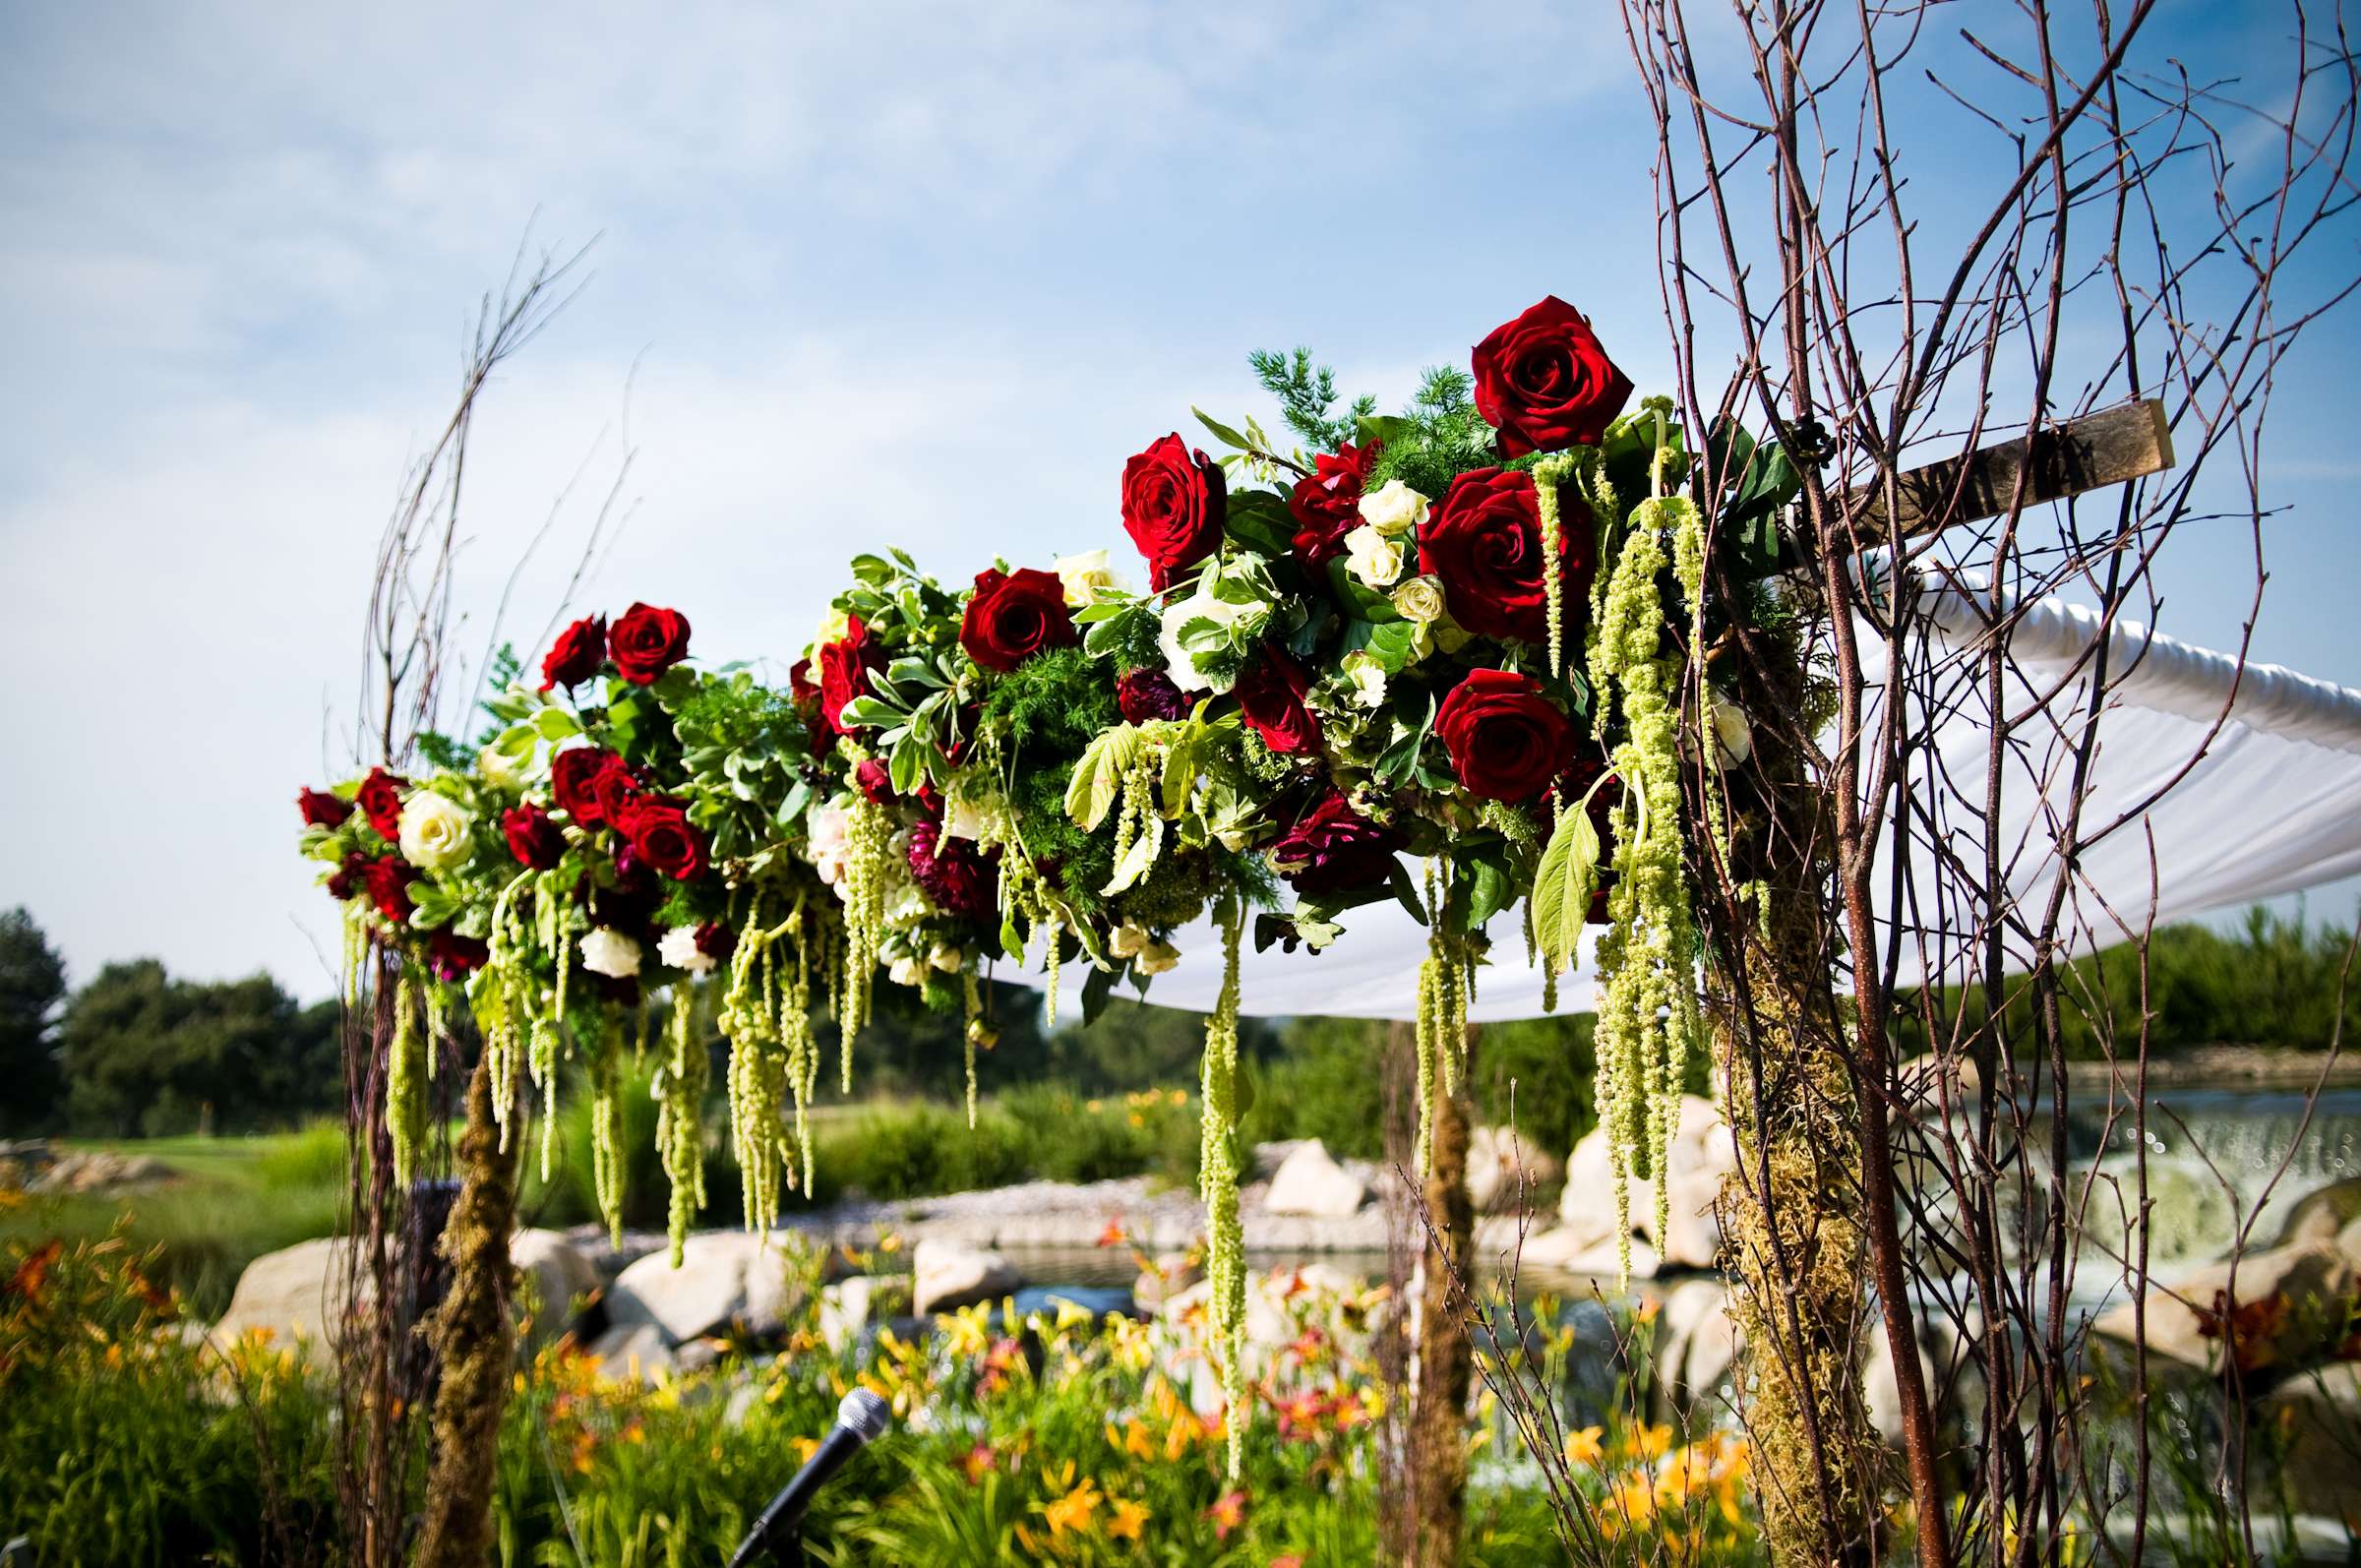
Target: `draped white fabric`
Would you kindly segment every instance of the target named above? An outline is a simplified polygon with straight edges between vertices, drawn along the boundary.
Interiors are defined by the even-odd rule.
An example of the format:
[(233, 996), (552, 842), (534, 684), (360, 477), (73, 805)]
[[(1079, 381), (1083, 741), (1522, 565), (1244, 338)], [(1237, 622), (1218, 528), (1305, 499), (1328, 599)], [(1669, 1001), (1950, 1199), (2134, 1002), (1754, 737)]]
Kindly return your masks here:
[[(2083, 805), (2084, 831), (2121, 819), (2124, 824), (2083, 855), (2068, 921), (2116, 939), (2104, 903), (2135, 927), (2148, 918), (2154, 856), (2154, 918), (2160, 923), (2361, 874), (2361, 694), (2273, 666), (2247, 665), (2119, 621), (2108, 651), (2112, 692), (2100, 721)], [(2068, 803), (2099, 618), (2089, 610), (2050, 598), (2023, 607), (2014, 629), (2005, 708), (2020, 723), (2004, 763), (2000, 839), (2006, 882), (2019, 899), (2043, 900), (2057, 877), (2052, 836)], [(1974, 904), (1960, 876), (1947, 877), (1923, 839), (1941, 835), (1967, 865), (1981, 865), (1981, 810), (1991, 728), (1981, 690), (1979, 592), (1972, 586), (1927, 591), (1935, 628), (1909, 685), (1931, 697), (1935, 743), (1912, 774), (1921, 818), (1908, 836), (1911, 899), (1903, 951), (1914, 955), (1918, 931), (1958, 928)], [(1426, 933), (1391, 900), (1347, 912), (1345, 935), (1323, 954), (1245, 951), (1241, 965), (1242, 1009), (1249, 1014), (1414, 1018)], [(1494, 962), (1481, 971), (1472, 1017), (1489, 1022), (1542, 1014), (1543, 978), (1526, 964), (1517, 914), (1494, 918)], [(1220, 935), (1202, 920), (1177, 935), (1182, 962), (1152, 984), (1149, 1001), (1201, 1011), (1212, 1007), (1223, 977)], [(1595, 980), (1586, 966), (1560, 980), (1560, 1010), (1588, 1009)], [(1905, 956), (1905, 979), (1921, 974), (1915, 956)]]

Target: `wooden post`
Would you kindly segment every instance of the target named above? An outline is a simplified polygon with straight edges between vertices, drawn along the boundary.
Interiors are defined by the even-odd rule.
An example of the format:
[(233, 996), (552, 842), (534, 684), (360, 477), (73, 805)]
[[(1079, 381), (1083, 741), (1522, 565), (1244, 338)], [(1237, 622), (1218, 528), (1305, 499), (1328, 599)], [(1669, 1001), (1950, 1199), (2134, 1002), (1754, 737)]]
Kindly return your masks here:
[(1474, 1288), (1474, 1209), (1467, 1178), (1473, 1119), (1470, 1094), (1478, 1031), (1471, 1026), (1457, 1094), (1436, 1092), (1432, 1111), (1431, 1162), (1423, 1192), (1430, 1234), (1425, 1250), (1420, 1308), (1417, 1386), (1409, 1448), (1419, 1486), (1408, 1568), (1458, 1568), (1464, 1544), (1469, 1459), (1467, 1410), (1472, 1384), (1472, 1346), (1462, 1312), (1461, 1290)]

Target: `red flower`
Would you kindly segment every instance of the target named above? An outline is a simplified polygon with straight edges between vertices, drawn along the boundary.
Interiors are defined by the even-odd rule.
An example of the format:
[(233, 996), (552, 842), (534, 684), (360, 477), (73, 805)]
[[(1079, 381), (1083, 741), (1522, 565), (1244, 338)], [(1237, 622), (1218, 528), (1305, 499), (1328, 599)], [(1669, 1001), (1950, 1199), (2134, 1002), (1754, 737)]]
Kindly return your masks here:
[(1322, 735), (1318, 720), (1302, 701), (1310, 682), (1306, 673), (1288, 656), (1267, 645), (1249, 659), (1239, 676), (1235, 689), (1245, 722), (1273, 753), (1296, 754), (1316, 751)]
[(607, 823), (598, 785), (610, 768), (630, 770), (618, 754), (602, 747), (592, 746), (558, 752), (553, 758), (551, 769), (552, 793), (556, 804), (577, 825), (590, 829)]
[(522, 866), (535, 871), (553, 870), (561, 863), (566, 847), (563, 831), (545, 810), (535, 803), (528, 802), (504, 812), (502, 818), (503, 833), (514, 858)]
[[(1537, 494), (1530, 474), (1487, 467), (1460, 474), (1431, 511), (1419, 539), (1420, 571), (1439, 577), (1451, 618), (1469, 632), (1485, 636), (1540, 642), (1546, 637), (1546, 605)], [(1595, 533), (1587, 510), (1569, 497), (1562, 503), (1560, 547), (1562, 598), (1570, 631), (1578, 626), (1589, 592), (1595, 553)]]
[(1011, 573), (993, 568), (979, 573), (964, 612), (959, 642), (980, 668), (1005, 673), (1036, 652), (1046, 648), (1073, 645), (1080, 640), (1057, 574), (1026, 567)]
[(606, 661), (608, 649), (608, 629), (604, 617), (585, 617), (575, 621), (561, 633), (545, 657), (542, 667), (543, 679), (539, 689), (546, 694), (560, 684), (570, 689), (593, 678)]
[(1520, 802), (1535, 797), (1572, 764), (1573, 728), (1563, 713), (1545, 696), (1539, 682), (1528, 675), (1497, 669), (1475, 669), (1443, 698), (1433, 727), (1447, 749), (1460, 783), (1478, 797)]
[(1289, 510), (1299, 526), (1293, 540), (1294, 552), (1309, 573), (1320, 573), (1328, 561), (1344, 552), (1344, 536), (1360, 523), (1359, 504), (1369, 467), (1377, 454), (1379, 444), (1372, 442), (1359, 449), (1342, 442), (1336, 453), (1315, 455), (1313, 472), (1298, 480), (1289, 498)]
[(874, 757), (866, 757), (854, 769), (853, 782), (865, 798), (873, 804), (881, 805), (889, 804), (895, 797), (889, 770), (886, 764)]
[(315, 826), (333, 829), (347, 819), (353, 811), (353, 805), (331, 793), (306, 787), (298, 792), (297, 803), (305, 826)]
[(356, 803), (372, 827), (389, 842), (397, 838), (401, 812), (400, 789), (407, 785), (406, 779), (392, 774), (382, 767), (374, 767), (358, 789)]
[(1272, 864), (1300, 893), (1318, 895), (1355, 890), (1384, 881), (1391, 873), (1395, 855), (1407, 842), (1405, 835), (1361, 815), (1341, 792), (1332, 790), (1289, 828), (1267, 851)]
[(1124, 721), (1136, 724), (1157, 720), (1177, 720), (1186, 715), (1192, 705), (1166, 672), (1145, 667), (1129, 671), (1120, 679), (1117, 694), (1119, 709)]
[(604, 766), (592, 783), (600, 817), (610, 826), (621, 827), (630, 809), (642, 795), (643, 782), (638, 773), (619, 757), (615, 757)]
[(723, 923), (711, 920), (700, 925), (696, 931), (695, 943), (700, 953), (718, 963), (728, 961), (735, 951), (739, 940), (737, 931)]
[(870, 673), (886, 669), (887, 657), (870, 634), (864, 622), (857, 616), (848, 618), (846, 635), (822, 646), (819, 652), (821, 720), (830, 736), (846, 733), (853, 727), (842, 724), (840, 716), (845, 703), (868, 693)]
[(483, 938), (460, 935), (444, 927), (430, 934), (427, 944), (429, 966), (436, 977), (447, 982), (457, 982), (489, 961), (489, 943)]
[(1476, 405), (1483, 418), (1497, 428), (1500, 451), (1509, 456), (1598, 443), (1632, 392), (1632, 382), (1609, 360), (1585, 317), (1561, 300), (1550, 296), (1487, 335), (1473, 351)]
[(636, 602), (615, 623), (609, 637), (609, 649), (623, 679), (636, 685), (650, 685), (687, 655), (691, 629), (688, 620), (676, 611)]
[(1177, 433), (1159, 439), (1126, 462), (1122, 478), (1122, 517), (1124, 529), (1149, 564), (1151, 587), (1161, 592), (1185, 569), (1208, 557), (1218, 548), (1226, 515), (1226, 486), (1222, 470), (1201, 452), (1191, 451)]
[(362, 873), (365, 889), (381, 915), (393, 925), (406, 924), (414, 907), (407, 889), (410, 883), (420, 878), (421, 874), (397, 856), (388, 855), (370, 862)]
[(997, 905), (997, 874), (994, 868), (971, 841), (945, 837), (938, 820), (923, 817), (911, 829), (907, 858), (914, 879), (935, 905), (948, 915), (981, 921), (989, 918)]
[(347, 901), (365, 885), (367, 871), (372, 862), (370, 857), (354, 850), (344, 856), (338, 871), (331, 874), (325, 885), (332, 897), (340, 902)]
[(634, 853), (650, 868), (676, 881), (692, 881), (707, 869), (707, 843), (704, 833), (689, 820), (683, 803), (670, 797), (641, 796), (631, 802), (614, 821), (627, 838)]

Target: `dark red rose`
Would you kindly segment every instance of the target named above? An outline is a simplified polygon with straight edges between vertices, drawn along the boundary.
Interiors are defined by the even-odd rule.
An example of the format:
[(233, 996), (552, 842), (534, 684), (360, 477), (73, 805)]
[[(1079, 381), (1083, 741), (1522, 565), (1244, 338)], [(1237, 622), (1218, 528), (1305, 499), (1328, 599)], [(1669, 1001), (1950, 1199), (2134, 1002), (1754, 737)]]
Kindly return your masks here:
[(1296, 754), (1316, 751), (1322, 738), (1319, 722), (1302, 700), (1310, 684), (1306, 673), (1288, 656), (1267, 645), (1247, 660), (1234, 688), (1245, 722), (1273, 753)]
[(618, 754), (604, 748), (592, 746), (558, 752), (553, 758), (551, 770), (552, 794), (556, 804), (576, 825), (588, 828), (602, 825), (606, 820), (598, 793), (599, 782), (610, 767), (626, 767)]
[(846, 635), (823, 645), (819, 652), (821, 720), (831, 736), (846, 733), (849, 727), (841, 723), (841, 710), (851, 699), (868, 694), (870, 673), (884, 670), (889, 660), (872, 636), (860, 617), (849, 617)]
[(1598, 443), (1632, 392), (1632, 383), (1608, 358), (1586, 319), (1563, 301), (1551, 295), (1487, 335), (1473, 351), (1476, 406), (1483, 419), (1497, 429), (1500, 450), (1507, 457)]
[(663, 875), (678, 881), (694, 880), (707, 869), (707, 842), (703, 831), (690, 821), (683, 803), (670, 797), (642, 796), (632, 802), (616, 822), (638, 859)]
[(624, 680), (642, 687), (651, 684), (686, 657), (691, 631), (689, 620), (676, 611), (635, 602), (614, 624), (608, 639), (611, 656)]
[(1272, 864), (1301, 894), (1321, 895), (1355, 890), (1382, 882), (1389, 876), (1396, 853), (1408, 843), (1404, 834), (1363, 817), (1341, 792), (1332, 790), (1267, 849)]
[(438, 979), (448, 982), (460, 981), (469, 973), (482, 967), (489, 960), (489, 945), (485, 939), (458, 935), (446, 928), (430, 933), (427, 945), (429, 967)]
[(1185, 717), (1192, 704), (1165, 671), (1142, 667), (1128, 672), (1120, 679), (1117, 693), (1119, 708), (1124, 721), (1136, 724), (1157, 720), (1176, 720)]
[(656, 940), (648, 927), (666, 894), (655, 873), (627, 843), (616, 856), (610, 880), (600, 884), (587, 876), (576, 884), (576, 897), (588, 910), (592, 924), (606, 926), (641, 940), (644, 947)]
[(1573, 728), (1564, 714), (1547, 698), (1537, 679), (1520, 673), (1495, 669), (1475, 669), (1443, 698), (1433, 727), (1447, 749), (1460, 783), (1480, 798), (1522, 802), (1538, 795), (1573, 763)]
[(1221, 466), (1186, 446), (1177, 433), (1158, 440), (1127, 461), (1123, 469), (1121, 511), (1124, 529), (1149, 565), (1151, 587), (1160, 592), (1186, 569), (1214, 553), (1220, 543), (1227, 506), (1226, 485)]
[(408, 784), (406, 779), (390, 773), (382, 767), (374, 767), (358, 789), (356, 803), (370, 824), (383, 838), (392, 841), (398, 837), (401, 804), (400, 790)]
[(592, 785), (600, 817), (607, 825), (620, 827), (628, 812), (643, 793), (643, 782), (638, 773), (619, 757), (612, 757), (596, 776)]
[(543, 679), (539, 690), (546, 693), (561, 685), (571, 689), (596, 676), (606, 660), (608, 652), (608, 628), (604, 617), (584, 617), (573, 623), (561, 633), (545, 657), (542, 667)]
[(979, 573), (964, 612), (959, 642), (980, 668), (1005, 673), (1039, 650), (1076, 644), (1081, 638), (1064, 600), (1063, 587), (1057, 574), (1028, 567), (1006, 573), (995, 568)]
[(388, 855), (369, 862), (362, 874), (365, 889), (380, 914), (391, 923), (398, 925), (406, 924), (414, 907), (408, 891), (408, 885), (422, 874), (398, 856)]
[(995, 869), (970, 840), (945, 837), (938, 822), (924, 817), (911, 828), (907, 857), (914, 880), (936, 906), (951, 916), (986, 921), (998, 907), (998, 877)]
[(813, 663), (809, 658), (795, 660), (789, 671), (789, 691), (791, 700), (799, 710), (808, 710), (817, 706), (820, 695), (818, 687), (813, 678)]
[(697, 926), (694, 940), (698, 952), (718, 963), (727, 962), (735, 952), (739, 939), (738, 933), (723, 922), (709, 921)]
[(888, 804), (895, 799), (889, 770), (885, 763), (874, 757), (866, 757), (855, 767), (852, 779), (856, 787), (871, 803), (880, 805)]
[(535, 803), (528, 802), (504, 812), (502, 818), (503, 833), (514, 858), (522, 866), (535, 871), (551, 871), (561, 863), (566, 847), (563, 831), (545, 810)]
[(340, 902), (347, 901), (365, 886), (368, 869), (371, 863), (371, 857), (357, 851), (345, 853), (338, 871), (331, 874), (325, 885), (332, 897)]
[[(1440, 578), (1451, 619), (1478, 635), (1540, 642), (1546, 638), (1546, 605), (1537, 494), (1530, 474), (1487, 467), (1460, 474), (1429, 513), (1418, 539), (1420, 571)], [(1569, 636), (1579, 630), (1585, 611), (1596, 551), (1595, 530), (1587, 509), (1568, 495), (1561, 500), (1561, 590)]]
[(1343, 442), (1335, 454), (1323, 453), (1314, 456), (1314, 472), (1300, 479), (1290, 495), (1289, 509), (1299, 527), (1293, 539), (1294, 552), (1308, 572), (1318, 574), (1330, 560), (1344, 553), (1344, 536), (1361, 523), (1359, 505), (1366, 475), (1380, 445), (1372, 442), (1361, 448)]
[(353, 811), (353, 805), (331, 793), (306, 787), (298, 792), (297, 803), (305, 826), (315, 826), (333, 829), (347, 819)]

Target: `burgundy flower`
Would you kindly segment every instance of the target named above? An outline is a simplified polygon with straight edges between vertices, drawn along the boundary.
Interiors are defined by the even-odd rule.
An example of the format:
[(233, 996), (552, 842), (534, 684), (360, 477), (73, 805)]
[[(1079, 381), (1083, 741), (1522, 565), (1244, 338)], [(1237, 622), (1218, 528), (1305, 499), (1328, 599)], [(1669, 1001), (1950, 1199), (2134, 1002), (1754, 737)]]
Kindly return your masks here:
[(1472, 794), (1488, 799), (1523, 802), (1538, 795), (1573, 764), (1573, 726), (1532, 676), (1498, 669), (1474, 669), (1442, 699), (1433, 727), (1449, 753), (1457, 778)]
[(945, 837), (938, 821), (923, 817), (911, 830), (907, 858), (914, 879), (932, 902), (948, 915), (979, 921), (988, 920), (997, 905), (997, 872), (969, 840)]
[(688, 620), (678, 612), (636, 602), (615, 623), (608, 638), (609, 650), (623, 679), (636, 685), (648, 686), (687, 656), (691, 629)]
[(380, 767), (374, 767), (357, 791), (356, 803), (370, 824), (382, 838), (392, 841), (398, 837), (401, 804), (400, 791), (408, 781)]
[(536, 871), (551, 871), (561, 863), (566, 847), (563, 831), (545, 810), (536, 803), (528, 802), (503, 812), (502, 832), (517, 864)]
[(1299, 528), (1292, 541), (1297, 558), (1315, 575), (1324, 570), (1327, 562), (1344, 552), (1344, 536), (1361, 523), (1359, 504), (1367, 474), (1380, 446), (1373, 441), (1361, 448), (1342, 442), (1336, 453), (1320, 453), (1313, 458), (1314, 472), (1298, 480), (1289, 498), (1289, 509)]
[(842, 709), (849, 701), (868, 693), (870, 672), (885, 670), (889, 660), (871, 635), (863, 620), (849, 616), (846, 635), (823, 645), (819, 652), (821, 720), (829, 736), (844, 734), (850, 728), (841, 722)]
[(1136, 724), (1157, 720), (1176, 720), (1185, 717), (1192, 704), (1165, 671), (1144, 667), (1126, 673), (1119, 681), (1117, 694), (1119, 708), (1124, 721)]
[(876, 757), (864, 757), (854, 770), (853, 781), (864, 797), (874, 804), (882, 805), (889, 804), (895, 797), (888, 767)]
[(1037, 651), (1078, 643), (1081, 637), (1065, 603), (1063, 585), (1055, 573), (1027, 567), (1006, 573), (994, 567), (979, 573), (964, 611), (959, 638), (962, 646), (980, 668), (1006, 673)]
[(1319, 722), (1302, 701), (1310, 682), (1305, 671), (1285, 654), (1267, 645), (1248, 658), (1234, 687), (1244, 720), (1272, 752), (1291, 754), (1316, 751), (1322, 738)]
[(1390, 875), (1395, 854), (1408, 843), (1404, 834), (1362, 816), (1343, 794), (1333, 789), (1269, 847), (1268, 855), (1273, 865), (1301, 894), (1322, 895), (1355, 890), (1382, 882)]
[(695, 944), (700, 953), (718, 963), (727, 962), (735, 952), (739, 939), (738, 933), (724, 922), (708, 921), (698, 926), (695, 937)]
[(606, 926), (640, 939), (644, 948), (655, 939), (647, 930), (666, 893), (653, 870), (627, 847), (615, 860), (612, 880), (603, 884), (586, 877), (577, 886), (577, 896), (583, 899), (594, 925)]
[[(1486, 467), (1460, 474), (1432, 509), (1419, 538), (1420, 570), (1440, 579), (1449, 613), (1461, 627), (1480, 635), (1539, 642), (1546, 637), (1546, 603), (1538, 499), (1530, 473)], [(1562, 600), (1569, 636), (1579, 631), (1587, 603), (1596, 551), (1596, 535), (1587, 509), (1567, 496), (1561, 510), (1560, 554)]]
[(694, 880), (707, 869), (707, 842), (703, 832), (689, 820), (684, 804), (670, 797), (642, 796), (632, 802), (616, 821), (636, 857), (659, 874), (677, 881)]
[(306, 787), (298, 792), (297, 803), (305, 826), (315, 826), (333, 829), (347, 819), (354, 809), (353, 805), (331, 793)]
[(357, 851), (346, 852), (337, 872), (331, 874), (325, 885), (331, 896), (339, 902), (347, 901), (365, 887), (371, 857)]
[(1146, 450), (1127, 460), (1122, 474), (1121, 511), (1124, 529), (1149, 564), (1151, 587), (1160, 592), (1186, 569), (1212, 554), (1219, 546), (1227, 511), (1227, 491), (1222, 469), (1202, 452), (1190, 450), (1177, 433), (1155, 441)]
[(489, 960), (489, 945), (485, 939), (457, 935), (446, 928), (430, 933), (427, 944), (429, 966), (438, 979), (448, 982), (460, 981), (469, 973), (482, 967)]
[(415, 908), (407, 890), (409, 885), (420, 878), (421, 874), (396, 855), (388, 855), (369, 862), (362, 873), (365, 889), (380, 914), (394, 925), (405, 925)]
[(604, 617), (585, 617), (575, 621), (561, 633), (545, 657), (542, 667), (543, 680), (539, 688), (544, 694), (561, 685), (570, 689), (595, 677), (607, 659), (608, 630)]
[(1598, 443), (1634, 389), (1629, 379), (1610, 361), (1587, 320), (1563, 301), (1550, 295), (1487, 336), (1474, 348), (1475, 399), (1480, 415), (1497, 429), (1500, 451), (1509, 456)]
[(610, 768), (628, 768), (618, 754), (602, 747), (590, 746), (558, 752), (552, 759), (551, 779), (554, 802), (578, 826), (592, 828), (605, 824), (606, 818), (599, 796), (599, 782)]

